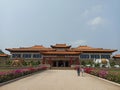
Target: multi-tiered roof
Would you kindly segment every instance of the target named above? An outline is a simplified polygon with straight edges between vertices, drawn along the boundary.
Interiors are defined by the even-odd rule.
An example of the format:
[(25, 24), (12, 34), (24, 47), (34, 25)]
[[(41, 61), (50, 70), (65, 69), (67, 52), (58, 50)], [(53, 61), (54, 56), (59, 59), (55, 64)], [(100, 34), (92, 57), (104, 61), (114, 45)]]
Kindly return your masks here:
[(85, 53), (87, 52), (88, 53), (93, 53), (91, 52), (96, 53), (111, 53), (116, 51), (118, 50), (107, 49), (99, 48), (95, 48), (88, 46), (80, 46), (75, 48), (71, 48), (71, 45), (61, 44), (57, 44), (55, 45), (51, 45), (51, 47), (45, 47), (41, 45), (36, 45), (31, 47), (27, 47), (13, 48), (7, 48), (6, 50), (10, 51), (11, 52), (41, 52), (43, 54), (75, 54), (73, 55), (78, 54), (86, 52)]

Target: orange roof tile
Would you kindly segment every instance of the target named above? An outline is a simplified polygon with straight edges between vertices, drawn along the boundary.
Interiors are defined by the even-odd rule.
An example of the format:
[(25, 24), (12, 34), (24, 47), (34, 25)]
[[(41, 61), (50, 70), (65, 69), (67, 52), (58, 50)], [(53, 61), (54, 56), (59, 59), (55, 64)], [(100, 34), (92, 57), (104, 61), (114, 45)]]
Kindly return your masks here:
[(60, 55), (64, 54), (71, 55), (80, 54), (82, 52), (74, 52), (62, 51), (64, 52), (60, 51), (56, 51), (52, 52), (42, 52), (42, 54), (50, 54), (48, 55), (52, 54), (56, 55), (57, 54), (62, 54)]
[(113, 58), (120, 58), (120, 54), (115, 54), (117, 55), (113, 56)]
[(9, 55), (5, 54), (0, 54), (0, 57), (7, 57)]
[(68, 46), (65, 44), (55, 44), (57, 45), (53, 46), (52, 45), (50, 46), (54, 48), (47, 48), (41, 45), (36, 45), (31, 47), (27, 47), (13, 48), (7, 48), (6, 50), (10, 51), (11, 52), (15, 52), (13, 51), (18, 52), (27, 52), (27, 51), (31, 52), (29, 51), (33, 52), (31, 51), (36, 52), (50, 51), (56, 51), (57, 52), (55, 48), (69, 48), (69, 49), (66, 50), (67, 52), (72, 51), (77, 52), (75, 51), (80, 52), (96, 52), (101, 53), (102, 52), (107, 53), (111, 52), (110, 53), (117, 51), (117, 50), (106, 49), (100, 48), (95, 48), (88, 46), (80, 46), (76, 48), (70, 48), (72, 46)]
[(94, 49), (91, 47), (86, 45), (84, 46), (79, 46), (75, 49)]
[(88, 52), (114, 52), (118, 50), (115, 50), (107, 49), (99, 48), (95, 48), (88, 46), (80, 46), (76, 48), (73, 48), (74, 52), (75, 51)]
[(47, 48), (41, 45), (36, 45), (31, 47), (26, 47), (14, 48), (6, 48), (6, 50), (11, 51), (48, 51), (55, 50), (51, 48)]
[(52, 48), (70, 48), (71, 46), (69, 44), (69, 46), (65, 44), (58, 44), (54, 45), (51, 45)]

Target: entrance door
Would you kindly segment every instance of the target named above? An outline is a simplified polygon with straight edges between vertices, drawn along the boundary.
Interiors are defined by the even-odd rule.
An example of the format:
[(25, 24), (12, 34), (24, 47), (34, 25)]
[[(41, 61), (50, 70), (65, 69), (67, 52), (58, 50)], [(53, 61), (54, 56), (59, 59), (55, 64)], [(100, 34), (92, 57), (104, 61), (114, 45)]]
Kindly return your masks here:
[(61, 60), (57, 61), (53, 61), (53, 65), (51, 66), (56, 67), (69, 67), (69, 61), (64, 61)]
[(57, 67), (57, 62), (55, 61), (53, 61), (53, 67)]
[(64, 67), (64, 62), (62, 61), (58, 61), (58, 67)]
[(67, 61), (65, 61), (65, 67), (69, 67), (69, 62)]

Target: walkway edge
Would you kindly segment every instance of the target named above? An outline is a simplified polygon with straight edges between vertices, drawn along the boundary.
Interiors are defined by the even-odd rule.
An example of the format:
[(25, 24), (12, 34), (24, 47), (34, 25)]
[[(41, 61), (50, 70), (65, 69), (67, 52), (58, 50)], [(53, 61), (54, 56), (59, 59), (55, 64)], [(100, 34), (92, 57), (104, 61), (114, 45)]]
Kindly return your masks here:
[(17, 81), (24, 78), (28, 77), (32, 75), (37, 74), (41, 72), (46, 71), (47, 70), (43, 70), (41, 71), (40, 71), (33, 73), (23, 76), (10, 80), (2, 83), (0, 83), (0, 87), (7, 84)]
[(120, 87), (120, 84), (110, 81), (106, 79), (95, 76), (87, 73), (86, 74), (90, 75), (90, 76), (98, 79), (104, 81), (115, 85)]

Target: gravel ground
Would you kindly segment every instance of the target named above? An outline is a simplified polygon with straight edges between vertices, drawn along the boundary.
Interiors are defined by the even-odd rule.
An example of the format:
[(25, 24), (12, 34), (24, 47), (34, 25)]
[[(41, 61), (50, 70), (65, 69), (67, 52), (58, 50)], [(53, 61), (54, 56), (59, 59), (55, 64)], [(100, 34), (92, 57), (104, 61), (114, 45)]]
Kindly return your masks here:
[(84, 76), (77, 76), (77, 72), (74, 70), (46, 70), (48, 71), (44, 71), (44, 72), (33, 75), (20, 80), (10, 83), (0, 87), (0, 90), (120, 90), (120, 86), (115, 85), (100, 79), (93, 77), (92, 76), (85, 73)]

